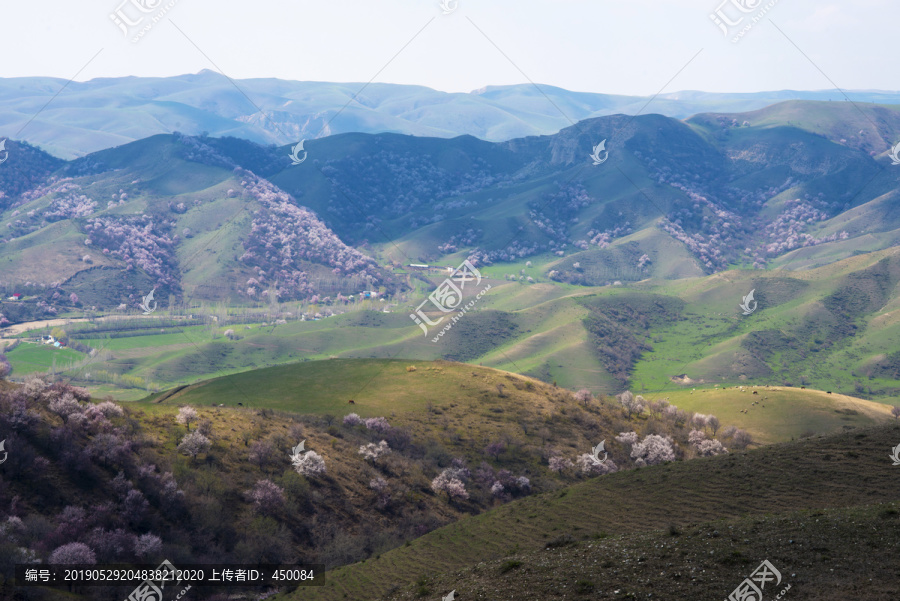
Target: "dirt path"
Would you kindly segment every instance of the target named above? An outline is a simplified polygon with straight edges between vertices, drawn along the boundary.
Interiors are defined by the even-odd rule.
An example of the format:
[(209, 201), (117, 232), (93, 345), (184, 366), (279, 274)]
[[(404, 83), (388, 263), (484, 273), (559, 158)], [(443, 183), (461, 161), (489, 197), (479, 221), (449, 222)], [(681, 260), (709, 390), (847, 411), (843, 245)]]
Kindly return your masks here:
[(27, 331), (40, 328), (62, 326), (73, 323), (90, 322), (88, 321), (99, 322), (118, 319), (153, 318), (158, 317), (155, 315), (111, 315), (107, 316), (94, 318), (61, 318), (18, 323), (7, 327), (0, 330), (0, 338), (4, 338), (21, 334)]

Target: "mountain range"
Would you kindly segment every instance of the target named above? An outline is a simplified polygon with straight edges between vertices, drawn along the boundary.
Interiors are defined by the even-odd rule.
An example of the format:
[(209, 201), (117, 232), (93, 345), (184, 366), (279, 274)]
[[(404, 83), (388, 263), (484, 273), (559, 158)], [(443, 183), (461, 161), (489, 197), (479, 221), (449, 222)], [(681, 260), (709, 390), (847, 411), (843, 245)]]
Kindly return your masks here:
[[(831, 102), (791, 101), (744, 113), (703, 113), (683, 120), (657, 115), (616, 115), (585, 120), (553, 134), (492, 143), (466, 135), (450, 139), (348, 132), (310, 141), (292, 162), (293, 145), (272, 148), (238, 138), (162, 134), (65, 162), (18, 140), (8, 141), (9, 159), (0, 166), (0, 264), (5, 295), (22, 294), (24, 301), (0, 302), (4, 320), (18, 322), (95, 311), (132, 314), (150, 289), (166, 310), (188, 313), (201, 302), (258, 307), (296, 302), (314, 314), (322, 307), (341, 307), (364, 291), (375, 291), (398, 315), (382, 316), (351, 345), (343, 335), (302, 345), (316, 356), (415, 356), (474, 361), (576, 386), (612, 392), (630, 381), (654, 386), (677, 374), (712, 382), (764, 376), (774, 383), (805, 382), (878, 398), (899, 390), (892, 307), (899, 302), (896, 249), (900, 231), (897, 191), (900, 172), (890, 157), (900, 135), (900, 112), (890, 107)], [(473, 314), (438, 346), (424, 344), (408, 315), (444, 277), (409, 265), (456, 266), (468, 258), (495, 284), (481, 315)], [(658, 353), (680, 352), (698, 318), (707, 320), (708, 343), (696, 357), (668, 362), (671, 374), (653, 367)], [(199, 374), (182, 371), (194, 362), (171, 356), (166, 364), (128, 365), (153, 381), (183, 382)], [(738, 323), (740, 300), (753, 290), (766, 327)], [(590, 299), (592, 293), (624, 285), (631, 296)], [(603, 141), (607, 152), (599, 165), (590, 155)]]
[(447, 93), (421, 86), (375, 83), (300, 82), (275, 79), (232, 80), (216, 72), (205, 70), (198, 73), (159, 78), (143, 77), (103, 78), (78, 83), (50, 77), (2, 78), (0, 84), (0, 135), (32, 143), (66, 160), (161, 133), (182, 132), (191, 135), (234, 136), (265, 144), (283, 144), (348, 132), (393, 133), (446, 138), (467, 135), (490, 141), (503, 141), (527, 136), (552, 134), (578, 121), (620, 113), (633, 115), (655, 113), (681, 119), (703, 112), (741, 112), (755, 110), (786, 100), (810, 100), (844, 102), (849, 98), (858, 103), (900, 104), (900, 92), (872, 91), (779, 91), (735, 94), (682, 91), (647, 97), (580, 92), (544, 85), (490, 86), (467, 93)]

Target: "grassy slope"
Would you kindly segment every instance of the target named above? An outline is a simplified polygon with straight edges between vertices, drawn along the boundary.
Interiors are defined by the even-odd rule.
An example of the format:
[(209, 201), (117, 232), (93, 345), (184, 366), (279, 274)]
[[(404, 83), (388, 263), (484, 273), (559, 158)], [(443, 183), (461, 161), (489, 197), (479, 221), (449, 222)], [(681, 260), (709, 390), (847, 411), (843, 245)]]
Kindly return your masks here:
[(805, 510), (781, 514), (722, 520), (663, 531), (659, 530), (595, 540), (576, 541), (559, 548), (531, 550), (418, 581), (417, 585), (404, 587), (387, 597), (393, 601), (420, 598), (423, 591), (432, 591), (433, 598), (455, 589), (459, 598), (512, 601), (533, 596), (544, 599), (573, 598), (605, 598), (618, 599), (663, 598), (669, 601), (719, 601), (731, 592), (767, 558), (782, 575), (778, 586), (773, 582), (764, 589), (768, 600), (786, 589), (785, 598), (806, 601), (843, 601), (860, 597), (870, 601), (894, 601), (900, 594), (900, 577), (895, 563), (896, 542), (900, 537), (900, 502), (849, 508)]
[[(728, 271), (708, 277), (674, 281), (648, 280), (620, 288), (591, 288), (545, 283), (531, 285), (499, 281), (479, 304), (479, 310), (499, 311), (515, 328), (508, 336), (499, 338), (475, 312), (436, 345), (409, 322), (406, 307), (397, 307), (393, 313), (355, 312), (315, 322), (292, 321), (276, 327), (244, 326), (196, 327), (139, 338), (83, 341), (109, 349), (113, 358), (95, 361), (97, 368), (139, 376), (166, 387), (257, 367), (331, 357), (415, 357), (421, 359), (451, 357), (530, 375), (571, 388), (587, 387), (596, 392), (617, 393), (623, 386), (609, 375), (596, 354), (583, 322), (588, 310), (578, 298), (593, 296), (615, 299), (616, 295), (650, 293), (676, 297), (685, 302), (680, 320), (656, 322), (648, 329), (635, 331), (653, 349), (644, 353), (633, 369), (630, 386), (638, 392), (678, 390), (669, 378), (686, 372), (694, 380), (727, 385), (740, 383), (799, 384), (804, 376), (811, 387), (852, 394), (858, 385), (872, 387), (871, 397), (893, 404), (898, 381), (882, 377), (867, 378), (876, 360), (896, 351), (896, 340), (900, 332), (900, 287), (891, 287), (900, 251), (893, 249), (853, 257), (811, 271)], [(870, 293), (859, 276), (877, 272), (881, 260), (887, 260), (886, 297), (855, 316), (858, 328), (852, 336), (834, 338), (817, 333), (804, 334), (803, 329), (820, 320), (826, 301), (838, 291), (852, 299)], [(742, 316), (737, 301), (751, 289), (755, 289), (760, 308), (750, 317)], [(758, 341), (758, 337), (766, 332), (797, 338), (787, 347)], [(220, 336), (227, 327), (234, 327), (241, 338), (230, 342)], [(18, 365), (12, 355), (16, 378), (25, 374), (25, 364)], [(813, 341), (817, 338), (835, 346), (829, 348)]]
[[(239, 402), (246, 406), (316, 414), (356, 412), (364, 417), (391, 414), (413, 418), (427, 412), (429, 405), (457, 405), (458, 424), (463, 431), (470, 429), (474, 436), (490, 436), (490, 428), (478, 423), (483, 418), (486, 399), (496, 397), (496, 384), (504, 382), (510, 394), (516, 394), (512, 387), (529, 380), (492, 369), (458, 363), (369, 359), (336, 359), (325, 361), (305, 362), (240, 373), (199, 383), (189, 387), (166, 399), (164, 404), (184, 404), (207, 405), (223, 403), (232, 406)], [(892, 419), (887, 405), (817, 390), (779, 387), (759, 388), (759, 396), (733, 387), (726, 390), (669, 391), (664, 394), (643, 393), (649, 401), (668, 396), (671, 403), (686, 410), (717, 415), (723, 425), (735, 425), (752, 433), (762, 443), (778, 442), (839, 430), (846, 426), (858, 427), (878, 424)], [(535, 395), (529, 395), (520, 401), (545, 405)], [(417, 366), (415, 373), (406, 371), (407, 366)], [(347, 405), (350, 398), (356, 402), (352, 408)], [(150, 398), (161, 398), (164, 393)]]
[[(680, 527), (700, 522), (789, 512), (798, 510), (856, 506), (896, 500), (897, 488), (896, 472), (886, 456), (900, 434), (900, 425), (851, 432), (716, 457), (616, 473), (577, 484), (563, 491), (526, 498), (432, 532), (404, 547), (387, 552), (379, 558), (331, 571), (326, 588), (305, 589), (302, 599), (323, 600), (380, 596), (398, 584), (410, 584), (424, 576), (451, 572), (516, 553), (539, 549), (552, 540), (567, 534), (579, 540), (597, 536), (634, 534), (662, 529), (671, 524)], [(623, 562), (623, 557), (609, 556), (610, 561)], [(453, 588), (445, 576), (445, 589)], [(754, 556), (745, 563), (763, 560)], [(743, 565), (737, 574), (747, 571)]]

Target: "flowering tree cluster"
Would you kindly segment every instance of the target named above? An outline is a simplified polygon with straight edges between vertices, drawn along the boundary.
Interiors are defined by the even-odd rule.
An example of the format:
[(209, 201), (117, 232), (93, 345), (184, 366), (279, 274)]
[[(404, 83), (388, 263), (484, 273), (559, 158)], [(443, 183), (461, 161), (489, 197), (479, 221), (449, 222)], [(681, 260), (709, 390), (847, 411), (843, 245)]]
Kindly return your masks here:
[(600, 460), (593, 455), (588, 453), (580, 455), (575, 462), (582, 474), (590, 476), (597, 475), (604, 475), (618, 471), (618, 467), (612, 459)]
[(391, 498), (388, 487), (388, 483), (380, 476), (369, 481), (369, 488), (377, 494), (377, 506), (381, 509), (386, 508), (390, 502)]
[(367, 460), (376, 461), (384, 455), (391, 453), (390, 447), (385, 440), (381, 440), (378, 444), (370, 443), (359, 446), (359, 454), (363, 456)]
[(173, 239), (147, 214), (139, 217), (117, 217), (107, 216), (90, 218), (84, 226), (84, 231), (88, 236), (86, 243), (102, 249), (103, 254), (120, 259), (126, 264), (126, 270), (141, 269), (162, 285), (170, 285), (176, 282), (177, 271)]
[(353, 427), (358, 426), (364, 424), (364, 422), (357, 413), (350, 413), (343, 418), (343, 424), (349, 427)]
[(457, 252), (460, 247), (470, 247), (483, 237), (483, 230), (479, 228), (469, 228), (462, 232), (452, 235), (448, 241), (437, 248), (443, 254), (449, 254)]
[(185, 406), (180, 408), (176, 417), (176, 422), (186, 426), (187, 430), (190, 430), (190, 424), (199, 419), (199, 414), (193, 407)]
[[(47, 209), (43, 214), (43, 218), (50, 223), (66, 219), (80, 218), (90, 216), (96, 210), (98, 203), (92, 199), (82, 194), (71, 193), (67, 194), (57, 195), (51, 202)], [(74, 185), (78, 188), (81, 186)]]
[(146, 533), (136, 537), (134, 548), (135, 555), (140, 559), (150, 559), (157, 558), (162, 551), (162, 541), (160, 537), (150, 533)]
[(710, 456), (722, 454), (728, 452), (726, 448), (722, 445), (720, 441), (714, 439), (710, 439), (704, 431), (695, 429), (690, 432), (688, 438), (689, 443), (697, 452), (701, 456)]
[(646, 403), (645, 399), (639, 395), (635, 395), (628, 390), (616, 396), (628, 417), (633, 415), (642, 413)]
[(383, 417), (375, 417), (371, 418), (368, 418), (364, 421), (366, 428), (378, 432), (382, 433), (388, 431), (391, 427), (388, 421)]
[(765, 227), (764, 235), (772, 241), (765, 246), (765, 253), (770, 256), (776, 256), (797, 248), (814, 246), (828, 242), (847, 239), (849, 235), (846, 231), (836, 232), (829, 235), (817, 238), (803, 231), (807, 226), (826, 220), (830, 217), (829, 213), (814, 206), (812, 202), (796, 199), (785, 204), (783, 211), (770, 223)]
[(560, 473), (564, 471), (573, 466), (573, 462), (570, 460), (560, 455), (554, 455), (549, 458), (549, 469), (556, 473)]
[(283, 489), (267, 479), (257, 481), (253, 488), (247, 494), (248, 498), (253, 504), (254, 510), (264, 515), (271, 515), (279, 510), (284, 504), (285, 497)]
[(296, 204), (292, 197), (269, 182), (248, 171), (237, 169), (246, 195), (259, 203), (260, 208), (254, 212), (250, 232), (243, 242), (245, 251), (239, 260), (256, 269), (256, 277), (243, 292), (252, 297), (261, 294), (260, 288), (278, 283), (274, 293), (280, 298), (308, 298), (317, 292), (304, 263), (317, 263), (330, 267), (334, 275), (362, 279), (370, 289), (379, 285), (385, 278), (373, 259), (346, 245), (312, 212)]
[(177, 447), (178, 451), (190, 456), (192, 459), (201, 453), (207, 452), (211, 446), (211, 441), (201, 433), (195, 430), (185, 436)]
[(675, 460), (674, 442), (671, 437), (653, 434), (646, 435), (639, 443), (636, 432), (622, 433), (616, 437), (617, 441), (632, 445), (631, 456), (637, 466), (654, 465)]
[(81, 542), (73, 542), (61, 546), (57, 548), (50, 554), (49, 563), (57, 565), (70, 564), (78, 564), (91, 565), (96, 564), (96, 556), (93, 550), (85, 544)]
[(435, 493), (446, 493), (451, 500), (467, 500), (469, 495), (465, 485), (471, 476), (469, 470), (463, 467), (455, 466), (444, 469), (437, 477), (432, 480), (431, 487)]
[(515, 261), (525, 257), (532, 256), (549, 250), (548, 244), (541, 244), (517, 239), (511, 242), (509, 245), (502, 249), (491, 250), (477, 249), (471, 252), (467, 257), (469, 261), (476, 265), (482, 264), (489, 265), (495, 262)]
[(313, 478), (322, 476), (326, 474), (326, 466), (324, 460), (319, 454), (314, 451), (308, 451), (303, 454), (292, 456), (292, 463), (296, 471), (300, 474), (309, 478)]

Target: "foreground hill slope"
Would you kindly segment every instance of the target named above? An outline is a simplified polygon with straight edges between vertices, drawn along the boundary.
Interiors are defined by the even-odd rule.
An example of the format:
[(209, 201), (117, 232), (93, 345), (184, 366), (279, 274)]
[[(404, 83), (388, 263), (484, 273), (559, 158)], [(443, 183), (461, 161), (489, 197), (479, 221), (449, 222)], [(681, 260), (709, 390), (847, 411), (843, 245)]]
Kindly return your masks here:
[[(498, 591), (503, 599), (517, 598), (510, 591), (540, 590), (563, 599), (562, 586), (573, 592), (578, 579), (591, 579), (607, 598), (633, 598), (636, 591), (655, 590), (653, 596), (665, 597), (665, 586), (672, 578), (684, 580), (677, 591), (692, 590), (704, 599), (723, 598), (771, 552), (770, 559), (779, 563), (787, 574), (804, 571), (801, 581), (813, 591), (823, 592), (845, 575), (831, 575), (832, 562), (809, 562), (810, 554), (847, 560), (861, 549), (855, 543), (872, 539), (874, 553), (896, 555), (887, 541), (897, 531), (898, 513), (896, 507), (883, 515), (865, 506), (895, 502), (900, 488), (888, 454), (900, 438), (900, 426), (895, 424), (681, 463), (673, 463), (608, 475), (575, 485), (561, 491), (523, 499), (447, 526), (372, 560), (331, 571), (327, 587), (304, 590), (302, 599), (368, 598), (403, 591), (425, 588), (434, 598), (456, 588), (463, 598), (495, 598), (475, 596), (477, 589)], [(657, 532), (666, 527), (702, 539), (709, 556), (699, 565), (691, 565), (699, 540), (685, 553), (661, 550), (680, 540)], [(710, 578), (699, 573), (707, 561), (729, 567), (726, 588), (709, 590)], [(859, 507), (859, 513), (830, 513), (818, 524), (805, 517), (794, 523), (793, 511)], [(882, 536), (852, 534), (860, 529), (837, 527), (845, 516), (863, 527), (884, 524), (889, 530)], [(624, 535), (613, 542), (580, 543), (575, 549), (534, 553), (546, 546), (563, 547), (570, 542)], [(802, 557), (789, 554), (789, 543), (780, 540), (800, 530), (806, 534), (795, 543), (805, 546)], [(654, 566), (659, 558), (667, 560), (664, 578), (633, 566), (649, 561)], [(509, 579), (498, 579), (502, 558), (506, 558), (507, 570), (524, 567)], [(614, 596), (604, 582), (604, 574), (626, 587)], [(559, 579), (539, 566), (550, 561), (562, 568)], [(888, 571), (883, 578), (896, 574), (896, 565), (879, 560), (875, 564)], [(855, 586), (872, 575), (875, 569), (846, 581)], [(773, 545), (760, 545), (742, 532), (775, 541)], [(874, 590), (896, 590), (896, 578)], [(713, 527), (696, 525), (716, 520), (740, 520), (732, 523), (718, 522)], [(839, 598), (807, 594), (806, 599)], [(843, 542), (843, 551), (828, 547)], [(851, 565), (858, 565), (864, 556), (857, 556)], [(840, 537), (827, 531), (839, 528)], [(716, 572), (713, 582), (725, 577)], [(721, 535), (721, 542), (707, 540)], [(820, 546), (817, 537), (829, 541)], [(587, 550), (600, 544), (596, 553)]]

